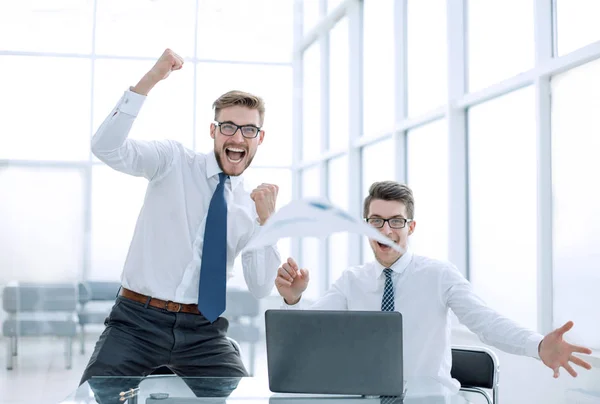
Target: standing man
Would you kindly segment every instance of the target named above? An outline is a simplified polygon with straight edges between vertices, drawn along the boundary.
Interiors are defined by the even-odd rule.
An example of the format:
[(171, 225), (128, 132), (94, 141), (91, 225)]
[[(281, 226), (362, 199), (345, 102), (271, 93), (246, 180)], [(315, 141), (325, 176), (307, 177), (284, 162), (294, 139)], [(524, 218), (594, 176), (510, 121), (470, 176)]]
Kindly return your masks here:
[[(92, 153), (107, 165), (123, 173), (146, 178), (149, 183), (122, 274), (122, 287), (94, 351), (81, 379), (81, 384), (94, 376), (144, 376), (164, 364), (180, 376), (240, 377), (247, 375), (239, 354), (226, 336), (228, 321), (220, 316), (225, 310), (227, 276), (232, 276), (234, 260), (275, 210), (278, 186), (264, 183), (250, 193), (244, 190), (241, 175), (250, 164), (265, 135), (262, 129), (265, 107), (262, 98), (239, 91), (228, 92), (214, 101), (215, 122), (210, 124), (210, 135), (214, 140), (214, 151), (204, 154), (197, 153), (174, 141), (144, 141), (128, 139), (129, 132), (146, 97), (155, 85), (183, 66), (184, 60), (168, 48), (148, 73), (144, 75), (137, 85), (128, 89), (92, 139)], [(258, 299), (270, 294), (281, 259), (275, 245), (242, 254), (244, 277), (250, 291)]]
[[(408, 186), (391, 181), (373, 183), (364, 202), (364, 220), (407, 251), (401, 253), (374, 240), (369, 241), (375, 257), (374, 261), (345, 270), (324, 296), (317, 300), (310, 308), (325, 310), (345, 310), (400, 311), (403, 318), (403, 340), (405, 377), (407, 381), (435, 380), (453, 390), (459, 388), (458, 382), (451, 377), (451, 327), (449, 310), (453, 311), (461, 322), (481, 338), (483, 342), (509, 353), (537, 358), (554, 371), (554, 377), (558, 377), (561, 366), (573, 376), (577, 375), (571, 363), (590, 370), (590, 365), (573, 353), (591, 354), (590, 349), (569, 344), (562, 337), (573, 326), (572, 321), (545, 336), (524, 328), (490, 309), (473, 291), (471, 285), (453, 265), (413, 254), (408, 245), (408, 238), (415, 230), (413, 193)], [(301, 296), (308, 284), (309, 274), (306, 269), (300, 269), (290, 257), (280, 268), (275, 283), (280, 294), (284, 299), (283, 308), (302, 308)]]

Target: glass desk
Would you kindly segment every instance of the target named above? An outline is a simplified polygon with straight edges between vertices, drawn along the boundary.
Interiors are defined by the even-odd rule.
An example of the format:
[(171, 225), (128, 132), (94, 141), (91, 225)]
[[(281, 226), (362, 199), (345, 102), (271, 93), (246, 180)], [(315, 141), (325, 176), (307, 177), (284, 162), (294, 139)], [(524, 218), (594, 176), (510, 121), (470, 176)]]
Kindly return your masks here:
[(250, 377), (240, 378), (183, 378), (173, 375), (144, 377), (94, 377), (84, 384), (59, 404), (90, 404), (94, 403), (109, 404), (257, 404), (440, 404), (465, 404), (469, 403), (465, 397), (435, 382), (407, 383), (404, 397), (377, 397), (274, 393), (269, 390), (267, 380)]

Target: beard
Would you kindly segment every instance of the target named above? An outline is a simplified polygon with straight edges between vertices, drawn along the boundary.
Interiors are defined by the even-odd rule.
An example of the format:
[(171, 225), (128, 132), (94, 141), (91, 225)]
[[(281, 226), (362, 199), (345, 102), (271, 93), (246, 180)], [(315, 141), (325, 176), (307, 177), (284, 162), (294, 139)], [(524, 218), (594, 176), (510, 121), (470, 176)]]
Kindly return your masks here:
[[(230, 145), (225, 145), (219, 150), (215, 144), (214, 151), (215, 157), (218, 165), (222, 172), (230, 176), (239, 176), (248, 168), (252, 161), (255, 155), (256, 151), (252, 153), (246, 146), (242, 147)], [(245, 158), (245, 163), (240, 173), (234, 174), (236, 173), (226, 171), (224, 162), (227, 158), (226, 147), (236, 147), (245, 149), (245, 154), (243, 158)]]

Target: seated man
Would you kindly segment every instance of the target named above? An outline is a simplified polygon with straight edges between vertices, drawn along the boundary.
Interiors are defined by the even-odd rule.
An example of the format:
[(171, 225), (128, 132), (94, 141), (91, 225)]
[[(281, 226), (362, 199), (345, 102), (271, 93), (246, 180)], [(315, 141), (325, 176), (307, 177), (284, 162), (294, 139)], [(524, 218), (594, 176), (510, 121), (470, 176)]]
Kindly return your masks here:
[[(376, 261), (347, 269), (325, 294), (312, 305), (309, 309), (330, 310), (397, 310), (403, 314), (405, 377), (407, 381), (432, 378), (454, 390), (460, 387), (450, 374), (451, 366), (451, 335), (449, 309), (453, 311), (461, 321), (485, 343), (509, 353), (537, 358), (554, 371), (554, 377), (558, 377), (560, 365), (575, 377), (576, 373), (569, 361), (589, 370), (592, 366), (572, 353), (590, 354), (592, 350), (567, 343), (562, 337), (572, 326), (572, 321), (545, 336), (523, 328), (489, 308), (473, 291), (472, 286), (452, 264), (413, 254), (408, 246), (408, 238), (415, 230), (413, 194), (408, 186), (391, 181), (373, 183), (364, 202), (364, 219), (403, 248), (404, 254), (371, 239), (370, 243)], [(279, 269), (275, 284), (284, 301), (283, 308), (302, 308), (301, 297), (309, 282), (309, 270), (299, 268), (293, 259), (289, 258)]]

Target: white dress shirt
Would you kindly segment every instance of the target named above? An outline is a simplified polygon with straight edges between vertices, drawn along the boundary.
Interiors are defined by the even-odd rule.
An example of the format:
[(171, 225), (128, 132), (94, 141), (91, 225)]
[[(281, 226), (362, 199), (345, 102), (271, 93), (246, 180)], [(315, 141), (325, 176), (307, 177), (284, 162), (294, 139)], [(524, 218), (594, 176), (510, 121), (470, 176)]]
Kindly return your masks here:
[[(127, 90), (116, 106), (98, 129), (92, 140), (92, 153), (113, 169), (149, 180), (143, 207), (139, 215), (121, 278), (123, 287), (139, 293), (162, 299), (182, 303), (197, 303), (200, 267), (206, 217), (210, 201), (217, 185), (221, 170), (212, 151), (207, 154), (197, 153), (174, 141), (141, 141), (127, 138), (135, 119), (143, 104), (146, 97)], [(232, 278), (234, 259), (242, 252), (242, 263), (245, 280), (251, 293), (258, 298), (270, 295), (281, 259), (276, 246), (269, 246), (258, 250), (241, 252), (247, 244), (258, 232), (259, 228), (255, 206), (248, 191), (244, 189), (242, 176), (235, 176), (226, 181), (225, 191), (228, 213), (227, 246), (227, 277)]]
[[(457, 380), (451, 378), (451, 321), (449, 308), (455, 313), (460, 321), (476, 334), (485, 343), (509, 353), (539, 358), (538, 346), (543, 336), (520, 326), (489, 308), (473, 291), (471, 285), (452, 264), (415, 255), (409, 250), (392, 266), (395, 297), (395, 310), (402, 314), (403, 329), (404, 374), (406, 382), (433, 379), (455, 391), (461, 387)], [(308, 307), (301, 301), (295, 305), (282, 304), (282, 308), (293, 309), (308, 308), (318, 310), (363, 310), (380, 311), (385, 281), (384, 267), (376, 261), (345, 270), (324, 296)]]

